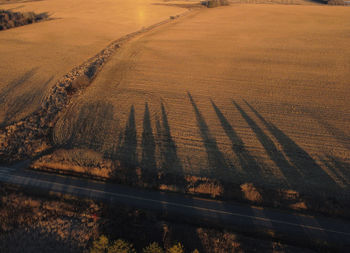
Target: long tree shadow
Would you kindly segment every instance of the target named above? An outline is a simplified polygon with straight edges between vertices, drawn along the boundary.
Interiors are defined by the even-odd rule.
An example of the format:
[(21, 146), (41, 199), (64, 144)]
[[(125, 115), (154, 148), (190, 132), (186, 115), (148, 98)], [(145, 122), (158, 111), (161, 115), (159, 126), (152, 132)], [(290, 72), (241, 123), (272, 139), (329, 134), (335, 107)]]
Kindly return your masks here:
[(146, 101), (145, 106), (145, 107), (143, 123), (142, 144), (141, 142), (142, 150), (141, 167), (143, 172), (142, 173), (144, 181), (145, 182), (150, 184), (150, 183), (154, 184), (157, 178), (157, 168), (155, 156), (156, 145), (151, 124), (150, 112), (149, 111), (148, 103)]
[(99, 102), (84, 104), (80, 109), (78, 115), (76, 119), (73, 123), (71, 127), (71, 132), (69, 137), (65, 144), (66, 148), (72, 148), (76, 147), (83, 148), (87, 148), (95, 151), (102, 152), (106, 151), (104, 145), (107, 143), (110, 136), (108, 134), (112, 128), (113, 117), (114, 113), (114, 108), (112, 104), (101, 101), (97, 101)]
[(189, 98), (194, 110), (197, 122), (198, 128), (199, 128), (201, 137), (206, 150), (209, 166), (212, 171), (210, 171), (212, 177), (216, 177), (218, 174), (222, 179), (227, 177), (230, 167), (226, 162), (224, 156), (218, 147), (217, 143), (215, 139), (212, 135), (206, 122), (203, 116), (199, 110), (197, 106), (190, 93), (188, 92)]
[(137, 135), (135, 119), (135, 110), (133, 104), (130, 109), (129, 117), (125, 127), (124, 136), (124, 137), (120, 146), (120, 158), (119, 158), (123, 166), (129, 168), (134, 168), (138, 165), (137, 152)]
[(322, 126), (337, 140), (346, 148), (349, 150), (350, 150), (350, 136), (348, 135), (342, 130), (338, 128), (333, 126), (326, 121), (318, 112), (305, 109), (304, 109), (310, 116), (310, 117), (314, 119)]
[(286, 159), (281, 151), (278, 150), (278, 149), (270, 137), (264, 133), (264, 132), (250, 116), (233, 100), (233, 103), (250, 127), (254, 132), (257, 138), (264, 148), (267, 153), (269, 157), (277, 166), (283, 174), (292, 188), (296, 187), (296, 184), (302, 175), (300, 175)]
[(320, 159), (326, 167), (336, 178), (335, 180), (342, 186), (349, 187), (350, 185), (350, 164), (334, 156), (333, 156), (328, 155), (323, 158), (320, 158)]
[(265, 118), (260, 114), (246, 101), (245, 102), (247, 105), (253, 112), (262, 122), (266, 127), (271, 134), (275, 137), (293, 166), (294, 166), (303, 178), (317, 182), (321, 182), (329, 186), (336, 186), (336, 183), (332, 179), (315, 161), (309, 154), (298, 145), (288, 136), (282, 131), (272, 123), (264, 119)]
[(161, 159), (161, 168), (164, 174), (166, 182), (170, 184), (181, 185), (183, 186), (184, 182), (183, 168), (180, 160), (177, 153), (177, 148), (175, 142), (172, 137), (169, 124), (166, 110), (163, 103), (161, 103), (162, 123), (161, 125), (158, 119), (156, 123)]
[(261, 169), (256, 160), (249, 152), (245, 147), (244, 143), (230, 124), (227, 119), (221, 111), (211, 99), (211, 101), (212, 105), (226, 134), (229, 138), (231, 140), (232, 146), (232, 150), (234, 151), (238, 158), (241, 167), (244, 171), (244, 172), (249, 174), (250, 176), (257, 177), (261, 177)]

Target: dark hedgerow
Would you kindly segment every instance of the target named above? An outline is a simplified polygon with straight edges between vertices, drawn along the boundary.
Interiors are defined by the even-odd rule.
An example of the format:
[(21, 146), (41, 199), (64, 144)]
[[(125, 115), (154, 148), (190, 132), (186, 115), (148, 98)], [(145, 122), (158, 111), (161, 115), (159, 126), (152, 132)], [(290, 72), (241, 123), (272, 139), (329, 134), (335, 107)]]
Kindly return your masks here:
[(36, 14), (33, 12), (28, 12), (22, 13), (18, 12), (14, 12), (7, 10), (0, 10), (0, 30), (4, 30), (33, 23), (42, 21), (43, 20), (48, 19), (49, 16), (48, 13), (44, 13)]
[(221, 6), (225, 6), (229, 5), (229, 4), (228, 0), (209, 0), (207, 1), (202, 1), (201, 4), (208, 7), (209, 8), (213, 8)]

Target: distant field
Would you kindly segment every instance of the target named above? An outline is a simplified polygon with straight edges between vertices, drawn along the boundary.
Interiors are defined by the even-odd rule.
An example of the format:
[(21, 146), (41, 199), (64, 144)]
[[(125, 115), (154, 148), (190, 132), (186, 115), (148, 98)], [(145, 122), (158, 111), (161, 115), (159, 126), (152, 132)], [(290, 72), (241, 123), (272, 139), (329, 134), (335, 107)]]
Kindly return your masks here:
[(166, 19), (171, 15), (176, 15), (185, 11), (185, 9), (172, 6), (160, 5), (161, 1), (145, 0), (133, 0), (129, 1), (117, 0), (104, 0), (100, 1), (90, 0), (55, 0), (33, 1), (0, 1), (0, 9), (16, 12), (24, 12), (47, 13), (52, 20), (20, 27), (0, 32), (0, 102), (1, 106), (0, 115), (0, 127), (22, 118), (33, 112), (39, 107), (49, 88), (59, 79), (71, 70), (99, 52), (110, 43), (125, 35)]
[[(108, 161), (118, 161), (134, 175), (141, 175), (135, 168), (140, 168), (142, 175), (152, 172), (177, 174), (181, 177), (191, 175), (216, 179), (229, 184), (241, 184), (247, 182), (268, 189), (289, 189), (302, 193), (341, 197), (350, 195), (350, 104), (349, 100), (350, 60), (350, 9), (341, 7), (280, 5), (233, 5), (229, 7), (206, 10), (162, 27), (128, 43), (115, 55), (93, 82), (69, 107), (61, 116), (54, 129), (54, 141), (62, 148), (55, 162), (70, 161), (76, 165), (108, 167)], [(95, 152), (90, 158), (86, 157), (86, 149)]]

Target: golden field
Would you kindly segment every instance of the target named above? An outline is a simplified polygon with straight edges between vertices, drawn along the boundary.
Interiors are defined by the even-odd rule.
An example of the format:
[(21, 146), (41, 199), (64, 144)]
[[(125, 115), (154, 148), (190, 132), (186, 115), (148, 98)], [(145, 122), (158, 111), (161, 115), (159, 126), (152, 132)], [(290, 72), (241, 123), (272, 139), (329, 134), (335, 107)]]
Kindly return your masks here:
[(105, 158), (119, 161), (125, 168), (141, 168), (145, 173), (188, 175), (217, 179), (228, 184), (241, 184), (247, 182), (269, 189), (290, 189), (303, 193), (348, 196), (350, 179), (349, 161), (350, 157), (349, 137), (350, 133), (349, 90), (348, 81), (350, 77), (349, 18), (350, 8), (311, 5), (262, 5), (239, 5), (201, 10), (175, 22), (161, 27), (133, 40), (116, 53), (89, 87), (69, 105), (57, 122), (53, 132), (54, 142), (65, 149), (91, 149), (103, 154)]
[(21, 1), (17, 3), (0, 5), (0, 9), (9, 9), (20, 12), (32, 11), (36, 13), (48, 13), (51, 20), (0, 32), (0, 102), (4, 109), (0, 111), (0, 125), (5, 125), (25, 117), (37, 109), (53, 84), (73, 68), (99, 52), (114, 40), (153, 24), (169, 18), (170, 15), (176, 15), (185, 11), (185, 9), (172, 6), (160, 5), (160, 1), (144, 0), (123, 1), (115, 0), (105, 0), (101, 1), (87, 0), (49, 0), (45, 1)]
[[(277, 0), (267, 4), (248, 4), (232, 3), (228, 6), (211, 9), (202, 8), (191, 12), (187, 15), (133, 37), (118, 48), (108, 62), (90, 77), (76, 80), (69, 86), (55, 89), (56, 95), (63, 92), (67, 99), (56, 108), (38, 113), (38, 122), (31, 130), (34, 136), (44, 135), (51, 143), (38, 144), (25, 154), (45, 152), (34, 161), (32, 168), (66, 171), (113, 179), (119, 182), (150, 186), (164, 189), (238, 198), (240, 194), (250, 201), (262, 203), (275, 198), (292, 199), (287, 205), (301, 209), (311, 208), (305, 202), (303, 196), (321, 201), (331, 199), (335, 203), (350, 203), (350, 109), (348, 80), (350, 80), (350, 29), (349, 8), (321, 5), (303, 1), (280, 5)], [(160, 2), (117, 2), (107, 1), (103, 7), (94, 8), (96, 1), (84, 1), (79, 8), (72, 2), (53, 1), (33, 2), (24, 7), (39, 13), (58, 9), (52, 14), (53, 20), (14, 29), (0, 33), (0, 41), (8, 43), (0, 51), (5, 60), (0, 62), (0, 98), (5, 106), (0, 115), (3, 124), (19, 119), (35, 110), (55, 80), (121, 36), (184, 11), (171, 1), (166, 7)], [(27, 133), (18, 125), (7, 128), (5, 139), (12, 140), (11, 134), (18, 128), (24, 137)], [(126, 9), (120, 17), (115, 14), (120, 6)], [(46, 128), (43, 135), (35, 128), (43, 124)], [(70, 97), (68, 89), (74, 87), (76, 93)], [(44, 124), (46, 111), (51, 122)], [(5, 153), (11, 142), (3, 147)], [(140, 7), (143, 11), (136, 11), (135, 5)], [(15, 152), (17, 146), (13, 145), (11, 152)]]

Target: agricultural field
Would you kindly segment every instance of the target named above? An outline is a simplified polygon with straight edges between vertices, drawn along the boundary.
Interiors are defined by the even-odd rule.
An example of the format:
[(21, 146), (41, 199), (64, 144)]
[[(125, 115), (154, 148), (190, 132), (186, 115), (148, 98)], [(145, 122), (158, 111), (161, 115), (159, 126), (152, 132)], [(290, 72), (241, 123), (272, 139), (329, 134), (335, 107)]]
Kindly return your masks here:
[(138, 178), (148, 181), (158, 177), (174, 184), (189, 177), (214, 180), (226, 185), (241, 185), (245, 183), (264, 189), (283, 190), (313, 196), (332, 196), (342, 200), (350, 198), (350, 103), (348, 97), (350, 90), (348, 83), (350, 79), (350, 36), (350, 9), (342, 7), (330, 7), (318, 5), (273, 5), (233, 4), (228, 7), (205, 9), (155, 29), (132, 40), (116, 52), (89, 87), (73, 100), (60, 116), (53, 130), (53, 140), (58, 150), (37, 160), (36, 166), (64, 169), (75, 167), (82, 172), (97, 168), (106, 177), (118, 177), (121, 170), (126, 169), (125, 177)]
[[(324, 203), (324, 212), (341, 209), (340, 215), (349, 214), (350, 192), (350, 106), (349, 98), (350, 62), (350, 9), (342, 6), (329, 6), (310, 1), (295, 0), (285, 1), (280, 0), (232, 1), (230, 5), (216, 8), (200, 8), (198, 1), (163, 1), (79, 0), (48, 0), (2, 4), (0, 8), (18, 12), (48, 13), (47, 21), (0, 31), (0, 104), (0, 163), (31, 158), (33, 169), (56, 171), (96, 177), (133, 185), (234, 199), (244, 198), (256, 204), (268, 202), (299, 209), (318, 209)], [(135, 34), (119, 44), (112, 44), (127, 34)], [(148, 27), (164, 20), (168, 21), (158, 26)]]
[(98, 53), (113, 41), (121, 37), (163, 20), (186, 11), (186, 9), (173, 6), (164, 5), (160, 2), (149, 0), (137, 0), (133, 1), (111, 0), (96, 1), (92, 0), (79, 0), (75, 1), (65, 0), (23, 1), (0, 1), (0, 9), (23, 13), (32, 12), (39, 14), (46, 13), (50, 20), (34, 24), (18, 27), (0, 32), (0, 101), (2, 108), (0, 112), (0, 126), (8, 125), (12, 122), (17, 121), (27, 116), (38, 108), (52, 86), (61, 78), (75, 67), (81, 64)]

